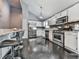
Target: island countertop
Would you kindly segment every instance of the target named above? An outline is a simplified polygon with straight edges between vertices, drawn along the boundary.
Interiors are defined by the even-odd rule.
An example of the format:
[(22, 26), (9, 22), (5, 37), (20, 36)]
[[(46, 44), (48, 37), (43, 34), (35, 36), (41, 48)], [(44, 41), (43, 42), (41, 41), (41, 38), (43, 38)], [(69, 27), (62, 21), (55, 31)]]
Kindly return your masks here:
[(4, 35), (9, 33), (16, 32), (25, 31), (21, 29), (0, 29), (0, 35)]

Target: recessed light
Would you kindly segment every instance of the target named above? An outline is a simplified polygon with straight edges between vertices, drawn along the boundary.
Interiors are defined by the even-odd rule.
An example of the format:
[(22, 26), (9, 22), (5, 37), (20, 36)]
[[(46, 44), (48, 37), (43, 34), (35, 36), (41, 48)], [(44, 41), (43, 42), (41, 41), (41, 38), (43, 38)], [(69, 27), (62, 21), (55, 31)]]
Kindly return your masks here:
[(40, 15), (40, 19), (43, 19), (42, 15), (41, 17)]

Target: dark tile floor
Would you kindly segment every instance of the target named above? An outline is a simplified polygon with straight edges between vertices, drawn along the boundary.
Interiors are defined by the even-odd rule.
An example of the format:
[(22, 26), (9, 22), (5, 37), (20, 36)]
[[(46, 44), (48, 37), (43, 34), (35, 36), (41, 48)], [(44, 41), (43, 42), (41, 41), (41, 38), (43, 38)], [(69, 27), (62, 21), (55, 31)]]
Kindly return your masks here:
[(26, 38), (24, 41), (24, 47), (22, 51), (22, 55), (24, 59), (79, 59), (78, 56), (73, 53), (69, 53), (63, 50), (64, 49), (60, 47), (55, 44), (51, 43), (47, 44), (46, 45), (44, 40), (40, 38), (39, 39), (35, 38), (37, 39), (30, 39), (30, 40), (29, 42)]

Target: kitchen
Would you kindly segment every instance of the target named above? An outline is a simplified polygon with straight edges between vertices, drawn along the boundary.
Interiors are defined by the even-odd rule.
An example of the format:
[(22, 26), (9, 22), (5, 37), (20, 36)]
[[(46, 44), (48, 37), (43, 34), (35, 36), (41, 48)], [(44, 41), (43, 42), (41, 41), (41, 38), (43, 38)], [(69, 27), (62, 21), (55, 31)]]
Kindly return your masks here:
[(60, 1), (56, 0), (24, 0), (0, 0), (0, 59), (78, 59), (79, 53), (79, 0), (58, 0)]

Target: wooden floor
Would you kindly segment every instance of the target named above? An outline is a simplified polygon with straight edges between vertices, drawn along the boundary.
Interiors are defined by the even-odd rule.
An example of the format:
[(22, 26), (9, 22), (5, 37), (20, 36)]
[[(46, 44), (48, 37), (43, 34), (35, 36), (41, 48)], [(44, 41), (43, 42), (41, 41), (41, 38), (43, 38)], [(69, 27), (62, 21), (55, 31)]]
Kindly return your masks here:
[(24, 47), (22, 51), (22, 55), (23, 59), (79, 59), (77, 55), (74, 53), (69, 53), (63, 50), (64, 49), (60, 47), (55, 44), (51, 43), (49, 43), (45, 44), (45, 41), (43, 39), (39, 38), (38, 39), (36, 38), (34, 39), (30, 39), (29, 38), (30, 42), (26, 39), (23, 40)]

